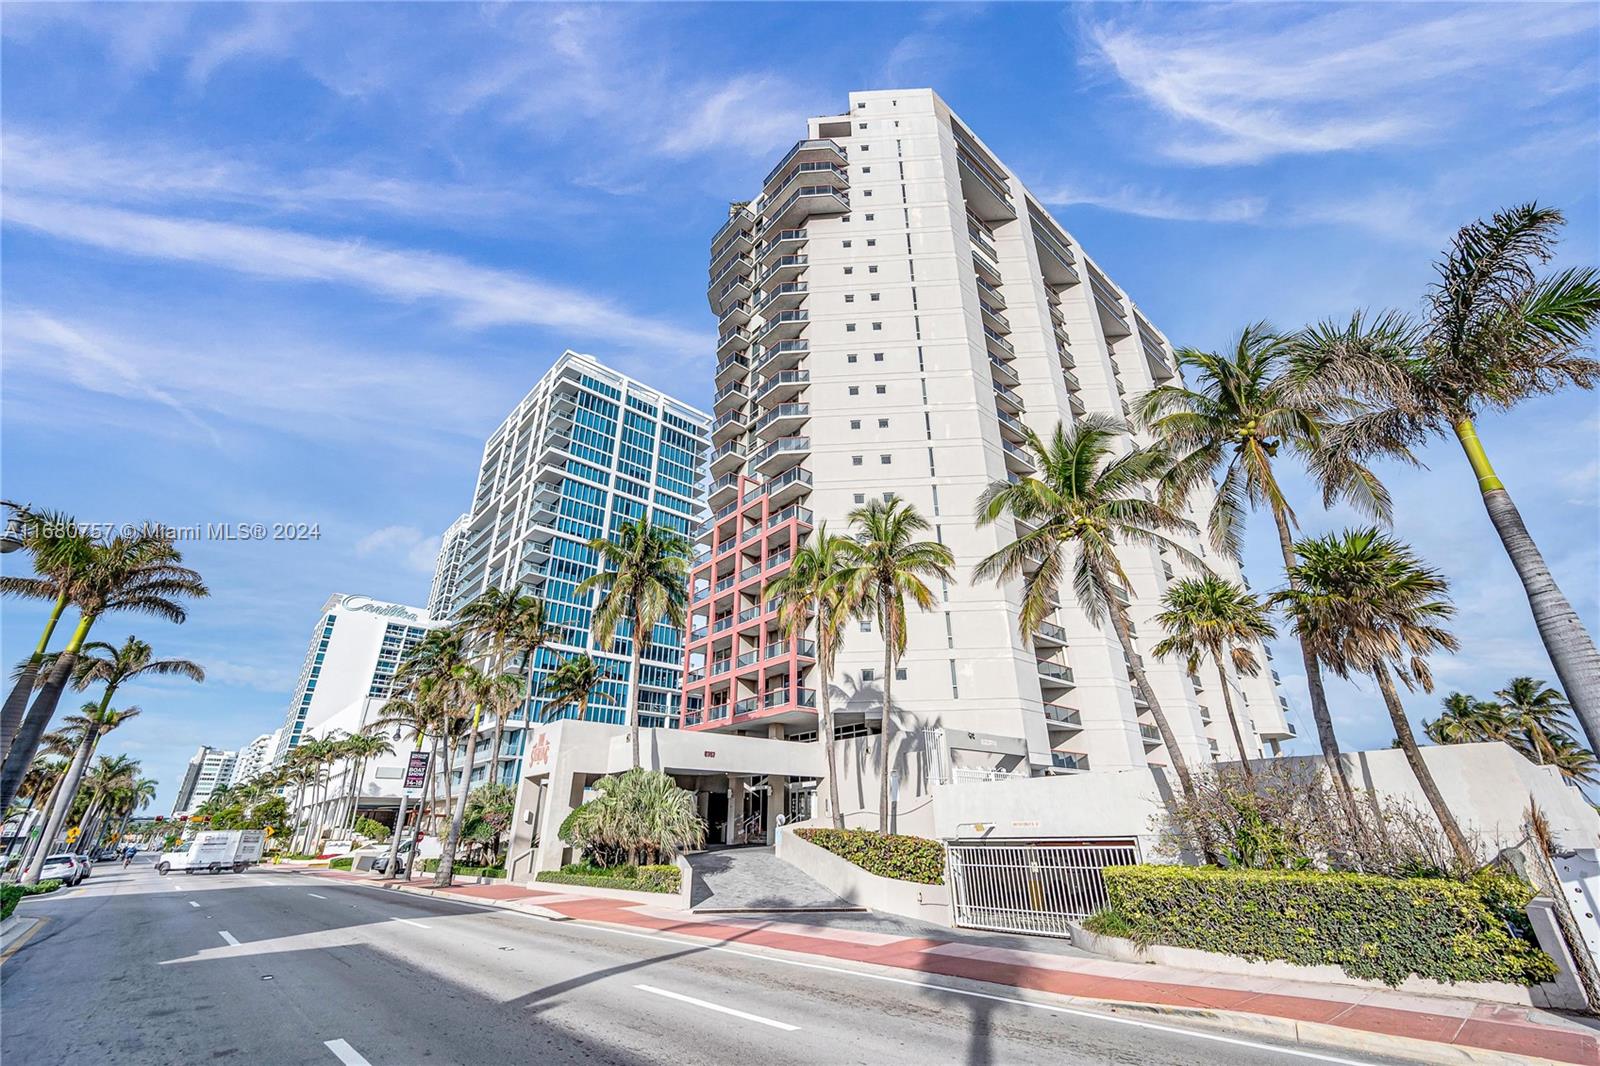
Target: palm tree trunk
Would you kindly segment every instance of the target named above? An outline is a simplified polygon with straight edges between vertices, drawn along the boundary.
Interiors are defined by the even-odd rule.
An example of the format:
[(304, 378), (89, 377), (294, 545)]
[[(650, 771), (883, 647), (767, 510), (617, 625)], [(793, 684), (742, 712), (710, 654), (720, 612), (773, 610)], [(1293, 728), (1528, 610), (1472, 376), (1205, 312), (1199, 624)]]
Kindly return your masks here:
[(1239, 755), (1244, 776), (1247, 781), (1253, 779), (1253, 774), (1242, 732), (1237, 720), (1226, 673), (1218, 650), (1214, 654), (1226, 712)]
[(818, 692), (820, 709), (819, 728), (822, 734), (827, 780), (827, 796), (832, 824), (835, 829), (844, 829), (844, 821), (840, 807), (836, 755), (836, 745), (831, 707), (831, 688), (829, 675), (832, 665), (832, 651), (824, 643), (822, 616), (822, 603), (817, 604), (817, 634), (816, 649), (818, 653)]
[(1452, 850), (1465, 870), (1475, 869), (1479, 865), (1476, 853), (1467, 840), (1439, 791), (1436, 782), (1421, 756), (1409, 721), (1386, 668), (1380, 663), (1374, 671), (1397, 737), (1420, 787), (1441, 824)]
[(1600, 651), (1558, 585), (1525, 525), (1519, 511), (1491, 465), (1470, 419), (1461, 419), (1453, 427), (1476, 476), (1484, 507), (1522, 583), (1540, 636), (1559, 681), (1586, 736), (1591, 750), (1600, 751)]
[(50, 639), (69, 598), (64, 591), (57, 597), (35, 650), (31, 656), (8, 694), (0, 714), (0, 754), (8, 753), (26, 712), (29, 695), (32, 691)]
[(890, 751), (893, 725), (891, 712), (892, 706), (893, 656), (896, 639), (892, 623), (892, 616), (886, 605), (887, 588), (879, 588), (879, 620), (884, 642), (883, 694), (880, 717), (880, 733), (879, 772), (880, 780), (879, 833), (885, 834), (889, 833), (890, 801)]
[(53, 783), (44, 803), (40, 808), (41, 816), (36, 824), (39, 830), (39, 835), (28, 842), (23, 849), (24, 853), (20, 861), (18, 873), (28, 868), (32, 863), (34, 855), (45, 846), (43, 830), (59, 797), (66, 778), (66, 772), (64, 769)]
[(1197, 798), (1191, 773), (1154, 691), (1146, 675), (1140, 658), (1133, 644), (1124, 607), (1115, 594), (1114, 587), (1099, 560), (1090, 560), (1090, 566), (1108, 605), (1112, 623), (1136, 686), (1147, 703), (1185, 798), (1192, 802)]
[(641, 660), (640, 620), (635, 619), (631, 645), (632, 650), (629, 686), (629, 724), (633, 769), (641, 769), (641, 756), (639, 712), (639, 696)]
[(469, 795), (471, 790), (470, 780), (474, 761), (475, 747), (481, 713), (481, 703), (475, 707), (467, 753), (463, 768), (461, 796), (457, 799), (447, 838), (443, 844), (439, 866), (434, 883), (434, 887), (449, 887), (453, 882), (453, 870), (454, 854), (459, 842)]
[(9, 810), (22, 780), (37, 754), (37, 750), (76, 664), (78, 653), (95, 620), (93, 616), (83, 616), (80, 620), (68, 644), (57, 658), (46, 682), (23, 721), (0, 770), (0, 811)]
[[(494, 710), (495, 716), (495, 725), (493, 729), (489, 767), (486, 773), (486, 784), (498, 783), (498, 767), (500, 746), (503, 735), (505, 719), (508, 708), (496, 706)], [(493, 677), (497, 679), (503, 676), (505, 653), (502, 642), (497, 640), (494, 671)]]
[[(1299, 641), (1313, 718), (1325, 763), (1352, 826), (1358, 828), (1363, 824), (1354, 796), (1354, 792), (1345, 772), (1318, 661), (1304, 640)], [(1286, 576), (1296, 564), (1296, 555), (1287, 516), (1283, 509), (1275, 506), (1272, 510), (1279, 538)]]
[(81, 740), (68, 771), (55, 805), (47, 815), (45, 828), (40, 847), (21, 878), (21, 883), (27, 885), (38, 885), (45, 857), (49, 854), (55, 841), (61, 833), (71, 809), (75, 802), (80, 785), (93, 750), (96, 738), (92, 729)]

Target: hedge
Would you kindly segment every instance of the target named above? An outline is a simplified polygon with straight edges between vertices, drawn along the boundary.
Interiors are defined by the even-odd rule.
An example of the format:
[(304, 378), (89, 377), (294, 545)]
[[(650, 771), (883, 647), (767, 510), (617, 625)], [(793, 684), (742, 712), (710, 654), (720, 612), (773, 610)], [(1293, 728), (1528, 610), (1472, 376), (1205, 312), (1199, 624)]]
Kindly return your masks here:
[[(506, 872), (503, 867), (493, 866), (489, 867), (455, 864), (452, 869), (452, 875), (481, 877), (502, 878), (506, 876)], [(436, 858), (423, 859), (422, 866), (423, 872), (433, 873), (438, 871), (440, 860)]]
[(329, 865), (329, 869), (337, 869), (348, 870), (352, 868), (353, 862), (353, 857), (349, 856), (343, 856), (330, 860)]
[(60, 880), (47, 880), (33, 886), (28, 886), (12, 883), (0, 885), (0, 922), (11, 916), (23, 898), (32, 895), (51, 892), (61, 887)]
[(945, 849), (939, 841), (914, 836), (883, 834), (868, 830), (817, 828), (794, 829), (802, 839), (837, 855), (877, 876), (898, 880), (935, 885), (943, 884)]
[(559, 871), (546, 871), (536, 874), (536, 881), (587, 887), (612, 888), (656, 893), (673, 894), (681, 890), (681, 870), (675, 865), (622, 866), (609, 868), (597, 867), (587, 863), (576, 863), (565, 866)]
[(1392, 986), (1413, 975), (1444, 982), (1502, 982), (1531, 985), (1555, 978), (1555, 962), (1534, 945), (1524, 909), (1535, 893), (1530, 886), (1511, 878), (1485, 873), (1467, 883), (1433, 878), (1394, 878), (1362, 874), (1204, 868), (1144, 865), (1105, 868), (1108, 907), (1085, 923), (1091, 931), (1141, 942), (1224, 953), (1254, 960), (1280, 960), (1302, 965), (1338, 965), (1351, 977), (1379, 980)]

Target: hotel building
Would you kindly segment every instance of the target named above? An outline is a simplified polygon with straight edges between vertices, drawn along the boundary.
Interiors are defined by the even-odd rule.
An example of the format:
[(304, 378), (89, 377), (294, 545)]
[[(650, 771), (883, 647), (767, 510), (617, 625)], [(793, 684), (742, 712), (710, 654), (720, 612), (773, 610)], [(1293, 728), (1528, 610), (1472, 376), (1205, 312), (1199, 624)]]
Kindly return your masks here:
[(360, 705), (355, 730), (377, 719), (377, 711), (394, 691), (394, 674), (402, 658), (437, 624), (423, 608), (375, 600), (367, 596), (335, 594), (325, 603), (311, 634), (304, 662), (277, 741), (272, 763), (281, 762), (309, 733), (352, 705)]
[(202, 745), (190, 760), (172, 809), (172, 817), (189, 814), (204, 804), (214, 791), (230, 785), (238, 753)]
[(259, 735), (240, 749), (227, 785), (232, 787), (252, 779), (271, 765), (276, 752), (280, 730)]
[(442, 535), (426, 609), (432, 617), (442, 620), (449, 618), (454, 608), (454, 594), (460, 579), (461, 567), (470, 546), (470, 514), (461, 514)]
[[(986, 485), (1032, 473), (1022, 427), (1045, 434), (1094, 410), (1126, 418), (1130, 399), (1177, 374), (1167, 338), (987, 145), (930, 90), (853, 92), (847, 113), (817, 118), (711, 238), (708, 297), (718, 322), (709, 507), (693, 572), (682, 724), (687, 729), (797, 740), (815, 739), (817, 686), (830, 683), (841, 737), (876, 732), (883, 648), (871, 622), (849, 622), (833, 678), (819, 677), (810, 641), (787, 640), (763, 594), (807, 534), (825, 520), (834, 533), (848, 533), (848, 513), (870, 499), (897, 496), (915, 506), (956, 559), (956, 580), (935, 585), (936, 609), (910, 612), (907, 648), (893, 683), (899, 727), (1020, 738), (1027, 754), (1015, 771), (1036, 773), (1167, 765), (1168, 757), (1110, 625), (1091, 622), (1065, 587), (1051, 616), (1032, 632), (1019, 632), (1020, 583), (975, 582), (973, 567), (1019, 533), (1009, 518), (979, 528), (974, 503)], [(1236, 755), (1213, 664), (1191, 675), (1182, 662), (1148, 654), (1161, 632), (1152, 619), (1167, 585), (1190, 571), (1173, 553), (1127, 544), (1119, 552), (1130, 581), (1126, 601), (1147, 672), (1190, 764)], [(1244, 678), (1230, 669), (1227, 681), (1251, 757), (1294, 735), (1270, 670)], [(1225, 578), (1243, 576), (1196, 536), (1184, 544)], [(1201, 492), (1189, 515), (1200, 523), (1212, 500)]]
[[(468, 520), (459, 535), (465, 544), (448, 597), (453, 612), (489, 588), (519, 586), (529, 595), (541, 597), (560, 638), (537, 653), (532, 668), (530, 702), (513, 713), (496, 762), (500, 781), (515, 781), (525, 721), (577, 716), (575, 707), (550, 707), (540, 693), (547, 671), (571, 656), (589, 654), (604, 664), (609, 676), (590, 705), (590, 721), (623, 722), (630, 684), (631, 635), (625, 624), (610, 647), (597, 647), (589, 631), (596, 594), (578, 595), (577, 585), (596, 572), (596, 557), (587, 545), (592, 537), (614, 536), (623, 525), (643, 517), (692, 538), (704, 516), (701, 487), (710, 420), (706, 414), (606, 366), (590, 356), (566, 351), (486, 441)], [(673, 626), (657, 626), (637, 680), (643, 724), (675, 726), (681, 687), (682, 633)], [(489, 757), (485, 749), (473, 759), (472, 782), (485, 778)], [(446, 580), (436, 575), (435, 598)]]

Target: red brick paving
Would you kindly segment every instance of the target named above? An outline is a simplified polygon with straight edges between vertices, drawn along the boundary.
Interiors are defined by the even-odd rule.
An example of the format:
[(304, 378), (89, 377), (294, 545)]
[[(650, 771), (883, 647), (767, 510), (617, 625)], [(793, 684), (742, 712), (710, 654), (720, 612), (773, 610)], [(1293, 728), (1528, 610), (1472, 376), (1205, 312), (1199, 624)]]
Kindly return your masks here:
[[(455, 886), (445, 892), (468, 899), (533, 902), (570, 918), (902, 969), (1095, 1000), (1229, 1011), (1332, 1025), (1377, 1034), (1410, 1038), (1592, 1066), (1600, 1066), (1600, 1035), (1543, 1024), (1530, 1016), (1529, 1009), (1497, 1004), (1477, 1004), (1467, 1018), (1461, 1001), (1441, 1001), (1440, 1012), (1401, 1009), (1368, 1003), (1209, 985), (1135, 979), (1074, 971), (1066, 959), (1060, 968), (928, 952), (949, 942), (911, 937), (891, 943), (858, 943), (785, 931), (766, 930), (747, 922), (722, 922), (694, 917), (671, 918), (639, 911), (633, 902), (607, 898), (570, 899), (571, 888), (558, 895), (513, 884)], [(316, 870), (314, 875), (354, 881), (369, 880), (358, 875)], [(432, 888), (424, 881), (412, 887)]]

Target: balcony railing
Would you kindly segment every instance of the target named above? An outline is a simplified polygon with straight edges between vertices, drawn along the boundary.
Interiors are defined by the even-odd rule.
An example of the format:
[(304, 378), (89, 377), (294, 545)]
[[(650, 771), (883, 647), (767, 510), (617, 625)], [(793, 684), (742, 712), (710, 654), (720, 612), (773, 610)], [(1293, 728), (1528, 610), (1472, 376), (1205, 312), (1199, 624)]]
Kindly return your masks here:
[(1037, 671), (1041, 677), (1070, 684), (1073, 680), (1073, 673), (1070, 667), (1047, 661), (1036, 661)]
[(1048, 703), (1044, 705), (1044, 715), (1050, 723), (1070, 727), (1081, 727), (1081, 716), (1079, 710), (1055, 704)]
[(1158, 745), (1162, 743), (1162, 739), (1159, 730), (1156, 726), (1147, 724), (1139, 724), (1139, 732), (1143, 741), (1149, 744)]
[(815, 690), (807, 688), (792, 690), (787, 687), (766, 693), (762, 700), (764, 708), (769, 709), (786, 706), (793, 706), (805, 708), (812, 708), (816, 706), (816, 694)]
[(775, 177), (784, 172), (786, 166), (799, 155), (808, 152), (821, 152), (834, 153), (842, 161), (848, 158), (846, 149), (830, 138), (812, 138), (798, 141), (769, 172), (763, 180), (763, 187), (770, 185)]
[(1054, 623), (1045, 621), (1038, 624), (1035, 631), (1039, 635), (1047, 639), (1063, 644), (1067, 643), (1067, 634), (1064, 628)]
[(776, 406), (766, 415), (755, 424), (754, 431), (758, 435), (774, 423), (783, 421), (804, 420), (809, 419), (810, 409), (808, 403), (788, 403)]
[(1053, 752), (1051, 757), (1052, 765), (1057, 769), (1069, 771), (1086, 771), (1090, 768), (1088, 755), (1077, 753)]
[(798, 519), (801, 524), (811, 526), (814, 521), (814, 515), (812, 511), (798, 505), (792, 505), (769, 517), (766, 525), (769, 529), (792, 519)]
[(759, 472), (776, 461), (781, 460), (797, 462), (810, 451), (810, 438), (803, 436), (781, 438), (771, 443), (753, 458), (749, 465), (750, 469)]
[(1014, 354), (1014, 346), (1000, 334), (985, 324), (983, 330), (987, 340), (1001, 350), (1010, 354)]
[(790, 641), (786, 640), (767, 644), (764, 650), (764, 657), (769, 660), (787, 656), (792, 650), (801, 657), (815, 658), (815, 645), (813, 641), (807, 640)]
[(809, 370), (794, 370), (782, 372), (767, 378), (765, 382), (756, 394), (756, 399), (759, 404), (771, 394), (780, 390), (787, 390), (796, 386), (803, 387), (809, 384), (810, 380)]
[(776, 300), (788, 297), (803, 296), (808, 292), (809, 287), (807, 282), (792, 282), (780, 285), (769, 291), (756, 307), (757, 312), (762, 312)]

